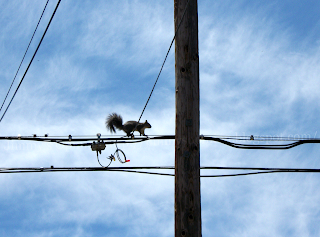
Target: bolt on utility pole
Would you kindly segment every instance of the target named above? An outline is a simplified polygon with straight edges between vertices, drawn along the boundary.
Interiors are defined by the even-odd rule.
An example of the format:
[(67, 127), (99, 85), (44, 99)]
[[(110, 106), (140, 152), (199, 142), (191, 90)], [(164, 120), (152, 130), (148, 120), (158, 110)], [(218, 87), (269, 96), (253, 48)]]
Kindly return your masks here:
[(175, 143), (175, 237), (201, 237), (201, 207), (200, 184), (200, 157), (199, 134), (199, 66), (198, 43), (198, 21), (197, 0), (174, 0), (174, 13), (175, 29), (177, 29), (186, 8), (185, 14), (175, 38), (175, 79), (176, 101), (176, 120)]

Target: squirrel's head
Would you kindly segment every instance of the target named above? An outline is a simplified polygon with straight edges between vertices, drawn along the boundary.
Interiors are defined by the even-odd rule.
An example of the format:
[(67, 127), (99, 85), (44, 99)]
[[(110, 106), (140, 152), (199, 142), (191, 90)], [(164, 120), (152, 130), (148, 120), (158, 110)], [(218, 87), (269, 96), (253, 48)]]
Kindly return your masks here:
[(146, 128), (151, 128), (152, 126), (148, 123), (147, 119), (144, 124), (146, 125)]

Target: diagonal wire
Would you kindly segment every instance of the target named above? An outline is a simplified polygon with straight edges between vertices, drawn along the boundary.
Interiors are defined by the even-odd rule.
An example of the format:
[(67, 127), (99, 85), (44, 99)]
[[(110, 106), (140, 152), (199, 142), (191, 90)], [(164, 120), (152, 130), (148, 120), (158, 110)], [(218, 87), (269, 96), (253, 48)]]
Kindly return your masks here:
[(6, 113), (12, 102), (25, 77), (30, 67), (37, 52), (41, 44), (48, 29), (54, 16), (59, 5), (61, 1), (62, 0), (59, 0), (53, 13), (46, 28), (38, 45), (33, 55), (25, 72), (18, 86), (5, 110), (0, 120), (0, 122), (1, 122)]
[(47, 0), (46, 4), (43, 10), (39, 20), (35, 29), (29, 43), (22, 59), (16, 73), (12, 82), (7, 93), (3, 102), (1, 106), (0, 111), (1, 111), (4, 105), (10, 91), (16, 78), (19, 71), (26, 55), (36, 32), (41, 20), (44, 13), (48, 4), (49, 0)]
[(188, 0), (188, 1), (185, 8), (182, 16), (176, 30), (173, 38), (170, 45), (164, 60), (159, 72), (159, 73), (154, 84), (150, 94), (144, 107), (140, 116), (138, 120), (137, 126), (147, 106), (152, 95), (159, 78), (164, 66), (170, 51), (172, 47), (174, 41), (176, 37), (178, 31), (184, 18), (188, 5), (188, 4), (190, 0)]

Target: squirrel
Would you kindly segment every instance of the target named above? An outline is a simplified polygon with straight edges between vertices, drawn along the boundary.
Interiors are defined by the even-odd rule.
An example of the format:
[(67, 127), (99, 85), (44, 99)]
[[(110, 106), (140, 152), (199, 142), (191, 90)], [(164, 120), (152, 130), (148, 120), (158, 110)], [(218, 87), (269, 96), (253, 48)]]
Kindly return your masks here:
[(109, 115), (106, 120), (106, 126), (111, 132), (112, 133), (116, 133), (115, 127), (116, 128), (120, 130), (123, 130), (127, 135), (132, 137), (134, 131), (139, 131), (141, 137), (141, 135), (142, 135), (146, 136), (144, 132), (145, 129), (147, 128), (151, 128), (151, 126), (146, 119), (145, 123), (139, 123), (136, 121), (127, 121), (127, 122), (123, 124), (123, 121), (121, 116), (115, 113), (113, 113)]

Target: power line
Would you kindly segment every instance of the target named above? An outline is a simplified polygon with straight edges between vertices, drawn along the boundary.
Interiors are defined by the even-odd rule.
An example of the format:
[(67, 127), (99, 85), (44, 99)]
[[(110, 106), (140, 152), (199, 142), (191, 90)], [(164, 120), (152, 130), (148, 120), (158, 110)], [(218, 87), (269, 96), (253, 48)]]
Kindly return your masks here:
[[(294, 142), (286, 144), (281, 144), (271, 145), (265, 144), (261, 145), (253, 144), (243, 144), (230, 142), (220, 138), (214, 137), (212, 137), (204, 136), (202, 134), (201, 138), (202, 140), (206, 140), (219, 142), (226, 145), (230, 146), (234, 148), (245, 149), (289, 149), (303, 144), (320, 143), (320, 140), (318, 139), (304, 139), (298, 140)], [(263, 140), (266, 141), (270, 142), (272, 141), (276, 142), (277, 141), (284, 141), (282, 140)]]
[(152, 89), (150, 94), (144, 107), (140, 116), (138, 120), (138, 121), (137, 125), (141, 119), (142, 116), (152, 95), (155, 87), (157, 83), (164, 66), (164, 65), (166, 61), (173, 44), (174, 41), (176, 37), (178, 31), (184, 18), (187, 8), (189, 1), (189, 0), (188, 1), (185, 8), (182, 16), (179, 23), (174, 35), (174, 36), (172, 40), (163, 62), (158, 75)]
[(263, 172), (256, 172), (240, 173), (234, 174), (218, 175), (202, 175), (199, 177), (206, 178), (211, 178), (228, 177), (245, 176), (249, 175), (264, 174), (271, 173), (275, 173), (279, 171), (265, 171)]
[(256, 136), (252, 135), (248, 136), (236, 136), (218, 135), (205, 135), (208, 137), (213, 137), (222, 139), (227, 140), (232, 140), (255, 141), (295, 141), (304, 140), (308, 140), (317, 139), (315, 138), (303, 138), (292, 136), (285, 137), (281, 136)]
[(45, 11), (48, 4), (49, 0), (47, 0), (47, 1), (41, 15), (36, 27), (30, 40), (26, 50), (21, 61), (16, 73), (11, 84), (7, 93), (3, 102), (1, 106), (0, 111), (0, 113), (2, 109), (6, 100), (11, 89), (16, 78), (22, 64), (27, 53), (33, 39), (39, 25), (43, 15)]
[[(33, 136), (8, 136), (0, 137), (0, 140), (22, 140), (31, 141), (54, 142), (62, 145), (69, 146), (91, 146), (94, 141), (98, 141), (106, 145), (111, 144), (139, 143), (150, 140), (160, 140), (175, 139), (175, 135), (161, 135), (139, 136), (131, 138), (132, 137), (110, 136), (106, 137), (88, 136), (87, 137), (81, 136), (58, 136), (54, 137), (44, 136), (39, 137), (35, 135)], [(297, 140), (283, 137), (279, 140), (275, 139), (270, 139), (267, 137), (260, 137), (260, 140), (252, 140), (252, 136), (246, 138), (242, 138), (229, 136), (211, 136), (201, 135), (198, 139), (209, 141), (215, 141), (234, 148), (243, 149), (290, 149), (297, 146), (304, 144), (315, 144), (320, 143), (320, 139), (317, 138), (313, 139), (301, 139)], [(259, 144), (237, 143), (228, 141), (232, 139), (237, 140), (241, 140), (251, 142), (259, 141), (259, 142), (267, 142), (268, 144)], [(290, 143), (280, 144), (276, 143), (281, 143), (291, 141)], [(226, 137), (223, 139), (219, 137)], [(271, 142), (276, 144), (269, 144)]]
[[(142, 170), (174, 170), (176, 167), (168, 166), (164, 166), (142, 167), (56, 167), (52, 166), (50, 167), (23, 168), (0, 168), (0, 173), (23, 173), (46, 172), (91, 172), (95, 171), (97, 172), (102, 171), (125, 172), (143, 174), (147, 174), (165, 176), (176, 176), (171, 173), (163, 173), (147, 171)], [(260, 174), (281, 173), (320, 173), (320, 169), (296, 168), (271, 168), (237, 167), (200, 167), (201, 170), (246, 170), (257, 171), (255, 172), (237, 173), (233, 174), (211, 175), (200, 175), (200, 177), (205, 178), (212, 177), (210, 178), (225, 177), (232, 177), (252, 175)]]
[(0, 121), (1, 122), (6, 113), (12, 102), (17, 92), (21, 85), (21, 84), (25, 77), (30, 67), (37, 52), (41, 44), (48, 29), (55, 14), (61, 1), (62, 0), (58, 0), (58, 2), (54, 11), (44, 32), (36, 49), (31, 59), (27, 68), (14, 93), (1, 118)]

